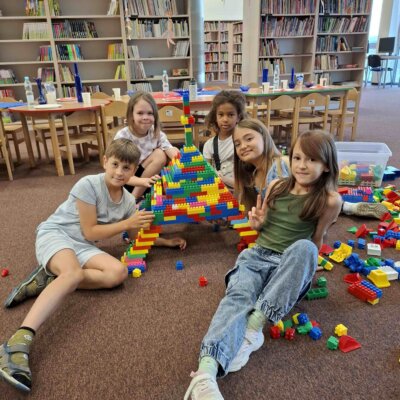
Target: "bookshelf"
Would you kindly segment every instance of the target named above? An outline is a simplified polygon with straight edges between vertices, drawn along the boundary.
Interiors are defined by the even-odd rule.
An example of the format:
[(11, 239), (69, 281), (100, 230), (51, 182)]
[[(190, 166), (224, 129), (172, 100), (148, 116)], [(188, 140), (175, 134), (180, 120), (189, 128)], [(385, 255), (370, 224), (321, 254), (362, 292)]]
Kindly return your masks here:
[[(127, 7), (124, 7), (124, 13), (127, 21), (126, 26), (126, 41), (128, 57), (127, 58), (131, 84), (134, 89), (140, 89), (156, 91), (162, 91), (161, 75), (164, 69), (168, 72), (170, 90), (182, 87), (185, 83), (189, 81), (192, 75), (191, 54), (190, 19), (189, 0), (174, 0), (166, 2), (137, 0), (126, 0)], [(168, 48), (168, 38), (172, 35), (175, 46), (171, 42)]]
[(244, 5), (242, 81), (246, 84), (250, 82), (261, 82), (263, 68), (268, 68), (270, 82), (272, 78), (273, 65), (279, 62), (282, 79), (290, 79), (292, 67), (296, 73), (303, 73), (305, 81), (311, 81), (318, 82), (320, 77), (328, 78), (328, 83), (348, 85), (362, 87), (363, 74), (367, 45), (372, 0), (254, 0), (252, 6)]
[(233, 21), (204, 21), (204, 28), (205, 54), (205, 82), (227, 82), (232, 80), (231, 74), (233, 57)]
[(232, 66), (231, 71), (232, 77), (230, 81), (229, 79), (229, 84), (233, 86), (238, 86), (242, 84), (242, 53), (243, 31), (243, 22), (239, 21), (233, 23), (232, 32), (233, 37), (232, 54)]
[[(77, 0), (56, 0), (18, 1), (0, 0), (0, 95), (25, 99), (23, 83), (24, 76), (29, 76), (32, 82), (38, 75), (45, 79), (54, 81), (58, 96), (67, 96), (74, 95), (73, 64), (77, 63), (84, 90), (112, 93), (112, 88), (120, 88), (123, 94), (130, 89), (161, 90), (161, 76), (163, 68), (167, 70), (170, 80), (170, 90), (179, 87), (192, 76), (189, 4), (189, 0), (172, 0), (160, 2), (156, 0), (99, 0), (88, 2)], [(175, 45), (166, 46), (168, 35), (166, 31), (172, 31)], [(35, 98), (38, 94), (36, 85), (33, 85)], [(26, 4), (36, 6), (36, 9), (25, 7)]]

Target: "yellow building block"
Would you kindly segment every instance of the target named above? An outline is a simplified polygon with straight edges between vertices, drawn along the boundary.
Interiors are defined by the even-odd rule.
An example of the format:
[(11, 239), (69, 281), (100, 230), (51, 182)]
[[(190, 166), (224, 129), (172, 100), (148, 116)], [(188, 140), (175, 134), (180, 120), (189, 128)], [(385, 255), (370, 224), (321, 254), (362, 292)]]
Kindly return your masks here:
[(390, 285), (390, 283), (388, 279), (387, 274), (383, 271), (379, 269), (375, 269), (377, 270), (373, 270), (367, 275), (368, 279), (372, 281), (376, 287), (377, 286), (379, 288), (383, 288), (391, 286)]
[(339, 336), (347, 335), (348, 330), (347, 327), (342, 324), (338, 324), (335, 328), (334, 332), (337, 336), (341, 337)]
[(278, 321), (274, 326), (277, 326), (282, 333), (284, 330), (284, 325), (282, 321), (283, 320)]
[(133, 278), (137, 278), (141, 277), (142, 273), (140, 269), (139, 268), (135, 268), (132, 272), (132, 274), (131, 274)]
[(299, 324), (298, 317), (300, 314), (301, 313), (297, 313), (293, 315), (292, 318), (293, 322), (297, 325)]
[(251, 236), (257, 234), (257, 232), (253, 230), (249, 230), (251, 231), (247, 231), (239, 232), (239, 234), (241, 237), (244, 236)]
[(164, 216), (164, 221), (174, 221), (176, 220), (176, 216)]

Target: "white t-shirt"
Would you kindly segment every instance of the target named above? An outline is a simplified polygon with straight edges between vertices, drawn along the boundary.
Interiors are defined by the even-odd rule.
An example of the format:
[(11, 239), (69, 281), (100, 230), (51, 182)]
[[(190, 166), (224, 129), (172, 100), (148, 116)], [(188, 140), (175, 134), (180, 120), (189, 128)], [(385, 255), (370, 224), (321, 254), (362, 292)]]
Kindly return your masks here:
[(139, 161), (139, 165), (146, 159), (147, 159), (156, 148), (159, 148), (164, 151), (169, 148), (173, 147), (167, 138), (166, 134), (161, 131), (158, 139), (154, 135), (154, 127), (150, 128), (145, 137), (138, 137), (132, 134), (129, 127), (125, 127), (117, 132), (113, 140), (123, 138), (128, 139), (135, 143), (140, 151), (141, 155)]
[[(234, 147), (232, 137), (229, 137), (221, 141), (218, 137), (218, 152), (221, 166), (220, 173), (225, 177), (234, 178)], [(214, 150), (213, 143), (214, 137), (208, 140), (204, 145), (203, 150), (203, 155), (207, 160), (211, 160), (211, 163), (214, 168), (216, 168), (214, 160)]]

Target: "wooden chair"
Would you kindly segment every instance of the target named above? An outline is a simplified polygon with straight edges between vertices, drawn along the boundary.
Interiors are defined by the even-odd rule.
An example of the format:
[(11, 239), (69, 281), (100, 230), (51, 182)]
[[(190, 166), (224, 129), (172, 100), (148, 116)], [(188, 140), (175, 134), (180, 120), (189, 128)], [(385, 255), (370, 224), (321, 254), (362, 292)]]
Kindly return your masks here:
[(255, 82), (251, 82), (246, 85), (250, 88), (259, 88), (261, 85), (259, 83)]
[[(273, 128), (275, 135), (278, 136), (277, 140), (280, 141), (280, 135), (282, 130), (286, 131), (287, 133), (291, 135), (291, 143), (293, 144), (297, 137), (298, 131), (299, 98), (294, 98), (287, 95), (281, 95), (274, 99), (268, 99), (266, 104), (257, 105), (257, 117), (264, 122), (270, 132), (272, 127)], [(284, 109), (285, 113), (281, 113)]]
[(305, 124), (309, 125), (309, 128), (312, 129), (318, 127), (324, 130), (328, 129), (327, 128), (328, 115), (330, 100), (330, 96), (317, 93), (312, 93), (304, 97), (300, 98), (299, 109), (299, 115), (298, 122), (299, 126)]
[[(10, 156), (9, 146), (8, 143), (7, 138), (4, 133), (2, 120), (0, 120), (0, 152), (5, 162), (8, 174), (9, 180), (12, 181), (13, 179), (13, 173), (12, 173), (14, 168), (12, 160)], [(1, 114), (0, 117), (1, 119)]]
[(117, 132), (119, 130), (125, 126), (125, 121), (127, 110), (128, 103), (121, 101), (113, 101), (106, 105), (101, 105), (101, 121), (103, 137), (104, 148), (106, 148), (112, 140)]
[[(183, 143), (185, 140), (184, 128), (181, 122), (182, 110), (176, 107), (172, 106), (164, 106), (158, 110), (161, 126), (162, 131), (166, 133), (168, 138), (172, 142), (176, 142)], [(192, 135), (195, 136), (194, 130)], [(194, 143), (196, 142), (194, 137)]]
[[(87, 163), (89, 160), (89, 147), (98, 150), (99, 154), (100, 164), (103, 160), (103, 139), (100, 127), (95, 132), (87, 131), (82, 131), (80, 127), (96, 124), (96, 118), (94, 113), (89, 111), (77, 111), (67, 116), (63, 115), (63, 136), (59, 137), (61, 153), (66, 155), (68, 161), (70, 172), (73, 176), (75, 172), (71, 145), (82, 146), (84, 159)], [(71, 128), (73, 129), (73, 133), (69, 133)], [(78, 150), (78, 157), (80, 154)]]
[[(14, 146), (15, 154), (17, 163), (21, 163), (21, 155), (19, 145), (26, 142), (23, 135), (23, 130), (21, 122), (9, 122), (3, 123), (4, 127), (4, 134), (7, 138), (8, 142), (12, 142)], [(10, 97), (5, 97), (0, 99), (1, 102), (18, 102), (14, 98)]]
[[(354, 141), (356, 137), (360, 98), (360, 94), (358, 90), (354, 88), (349, 91), (348, 95), (347, 106), (345, 112), (345, 120), (344, 127), (351, 127), (351, 141)], [(339, 109), (331, 110), (328, 111), (328, 119), (330, 123), (330, 134), (337, 136), (339, 131), (343, 113), (342, 98), (339, 105)]]
[(100, 92), (95, 92), (91, 94), (91, 98), (94, 99), (109, 99), (113, 96), (106, 94), (108, 93)]

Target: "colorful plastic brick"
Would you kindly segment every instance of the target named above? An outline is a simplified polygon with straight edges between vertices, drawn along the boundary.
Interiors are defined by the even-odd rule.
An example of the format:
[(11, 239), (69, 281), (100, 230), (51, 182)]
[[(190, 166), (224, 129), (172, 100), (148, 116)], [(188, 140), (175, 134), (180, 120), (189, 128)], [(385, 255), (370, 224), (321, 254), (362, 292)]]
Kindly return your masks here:
[(325, 298), (328, 296), (328, 292), (327, 288), (323, 287), (319, 288), (313, 288), (309, 290), (306, 294), (305, 298), (308, 300), (312, 300), (321, 298)]
[(142, 273), (140, 269), (136, 268), (132, 271), (132, 276), (133, 278), (137, 278), (141, 277)]
[(308, 315), (306, 313), (303, 313), (299, 314), (297, 318), (298, 318), (298, 323), (301, 324), (305, 324), (310, 321), (309, 320)]
[(357, 349), (361, 348), (361, 344), (358, 342), (352, 337), (347, 335), (344, 335), (339, 338), (339, 348), (341, 351), (346, 353)]
[(339, 341), (336, 337), (332, 336), (330, 336), (327, 341), (326, 344), (327, 348), (330, 350), (336, 350), (338, 349)]
[(199, 285), (200, 287), (204, 287), (208, 285), (208, 281), (206, 277), (202, 276), (199, 279)]
[(368, 255), (381, 256), (381, 247), (379, 244), (373, 243), (368, 243), (367, 246), (367, 253)]
[(347, 327), (342, 324), (338, 324), (335, 328), (334, 332), (336, 335), (340, 337), (340, 336), (347, 335), (347, 331), (348, 331)]
[(318, 327), (314, 327), (309, 331), (308, 335), (314, 340), (318, 340), (321, 339), (322, 335), (322, 332), (320, 328)]
[(275, 326), (271, 326), (269, 330), (270, 333), (270, 337), (273, 339), (279, 339), (281, 335), (281, 331), (280, 331), (279, 327)]
[(8, 276), (9, 274), (9, 269), (5, 268), (4, 267), (1, 271), (1, 275), (3, 278)]
[(376, 287), (381, 288), (389, 287), (390, 283), (386, 274), (384, 271), (380, 269), (375, 269), (377, 270), (372, 270), (367, 277)]
[(294, 340), (295, 336), (295, 329), (290, 327), (285, 330), (285, 334), (284, 336), (286, 340)]
[(318, 287), (326, 287), (327, 285), (327, 279), (324, 277), (322, 276), (318, 278), (316, 283)]
[(179, 261), (176, 261), (176, 270), (183, 270), (184, 268), (183, 262), (181, 260), (177, 260)]

